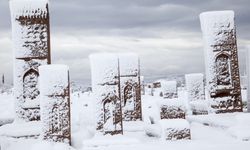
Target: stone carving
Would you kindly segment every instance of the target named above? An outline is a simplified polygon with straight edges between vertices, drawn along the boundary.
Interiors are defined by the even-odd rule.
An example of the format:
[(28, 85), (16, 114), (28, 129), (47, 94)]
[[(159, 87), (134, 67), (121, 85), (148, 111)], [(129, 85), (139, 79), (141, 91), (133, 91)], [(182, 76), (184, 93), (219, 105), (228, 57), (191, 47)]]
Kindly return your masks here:
[(12, 25), (12, 34), (14, 54), (14, 82), (16, 105), (16, 109), (17, 119), (28, 121), (39, 120), (40, 118), (40, 111), (39, 100), (40, 92), (38, 86), (39, 73), (38, 68), (41, 64), (42, 65), (50, 64), (50, 34), (49, 19), (48, 0), (39, 0), (35, 1), (31, 0), (10, 0), (10, 5)]
[(242, 111), (242, 103), (241, 94), (240, 79), (238, 59), (238, 55), (236, 37), (236, 31), (234, 21), (234, 11), (217, 11), (215, 12), (205, 12), (200, 15), (201, 22), (201, 26), (205, 43), (206, 63), (206, 77), (209, 94), (211, 101), (211, 106), (216, 113), (235, 112)]
[(71, 139), (70, 106), (70, 99), (69, 70), (67, 66), (63, 65), (45, 65), (40, 67), (39, 66), (40, 76), (40, 81), (41, 99), (44, 101), (41, 101), (41, 111), (42, 133), (42, 138), (49, 141), (62, 142), (71, 144)]
[(119, 61), (119, 71), (120, 77), (119, 75), (121, 98), (122, 102), (123, 120), (126, 121), (135, 121), (142, 120), (141, 109), (141, 93), (140, 74), (139, 59), (137, 55), (136, 54), (132, 54), (126, 53), (127, 54), (122, 54), (118, 55)]
[(97, 134), (100, 133), (104, 135), (108, 134), (112, 135), (117, 134), (123, 134), (122, 117), (122, 112), (121, 99), (119, 75), (118, 62), (118, 58), (113, 54), (94, 54), (90, 56), (91, 65), (92, 79), (92, 88), (95, 95), (95, 99), (96, 113), (97, 122), (96, 126)]

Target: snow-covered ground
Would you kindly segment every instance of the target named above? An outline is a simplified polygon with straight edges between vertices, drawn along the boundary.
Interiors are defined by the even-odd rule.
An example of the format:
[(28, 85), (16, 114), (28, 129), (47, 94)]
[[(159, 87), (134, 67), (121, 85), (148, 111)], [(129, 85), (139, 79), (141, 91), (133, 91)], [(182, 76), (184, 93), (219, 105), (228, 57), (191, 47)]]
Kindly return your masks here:
[[(5, 125), (0, 127), (0, 140), (1, 150), (56, 150), (68, 150), (72, 149), (81, 150), (129, 150), (153, 150), (151, 149), (162, 150), (168, 149), (175, 150), (201, 150), (219, 150), (223, 149), (232, 150), (238, 149), (243, 150), (249, 150), (250, 146), (250, 114), (244, 113), (221, 114), (219, 115), (213, 114), (201, 116), (188, 116), (187, 119), (190, 123), (191, 133), (191, 140), (170, 141), (166, 141), (159, 137), (150, 137), (146, 135), (145, 130), (148, 124), (148, 115), (150, 110), (153, 117), (157, 120), (158, 119), (157, 109), (155, 109), (157, 106), (156, 102), (159, 97), (147, 96), (142, 96), (143, 104), (143, 114), (145, 122), (140, 122), (124, 123), (124, 136), (95, 136), (94, 122), (95, 122), (93, 111), (92, 98), (91, 93), (75, 92), (71, 94), (72, 106), (72, 147), (67, 146), (66, 144), (45, 142), (39, 139), (19, 139), (7, 137), (6, 133), (11, 135), (16, 134), (25, 134), (20, 131), (20, 128), (8, 128), (8, 126), (13, 126), (13, 124)], [(13, 120), (14, 116), (14, 101), (11, 93), (2, 93), (0, 96), (0, 122), (9, 123), (5, 120)], [(39, 130), (40, 126), (34, 123), (29, 126), (29, 131), (34, 131)]]

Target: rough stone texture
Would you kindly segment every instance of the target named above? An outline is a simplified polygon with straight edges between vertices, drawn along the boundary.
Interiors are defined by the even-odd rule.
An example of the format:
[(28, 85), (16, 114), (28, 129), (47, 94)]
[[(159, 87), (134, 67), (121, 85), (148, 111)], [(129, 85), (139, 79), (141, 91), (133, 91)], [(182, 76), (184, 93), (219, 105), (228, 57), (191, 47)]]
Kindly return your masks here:
[(238, 57), (236, 37), (236, 31), (234, 23), (234, 12), (230, 11), (219, 11), (217, 12), (208, 12), (200, 14), (201, 21), (201, 25), (203, 33), (204, 44), (205, 44), (206, 61), (207, 87), (208, 85), (209, 96), (211, 100), (211, 106), (216, 113), (235, 112), (242, 111), (241, 89), (240, 84), (240, 77), (239, 72)]
[(120, 85), (121, 101), (122, 105), (123, 121), (141, 121), (142, 119), (141, 95), (141, 86), (139, 58), (136, 54), (120, 54), (119, 57), (119, 79)]
[[(141, 91), (139, 82), (137, 82), (137, 83), (132, 80), (127, 79), (127, 82), (123, 82), (125, 83), (121, 85), (122, 105), (123, 107), (123, 120), (126, 121), (133, 121), (142, 120), (141, 109)], [(126, 78), (130, 78), (122, 76), (123, 80)], [(128, 106), (128, 105), (132, 105), (133, 106)], [(138, 77), (134, 77), (137, 78), (138, 80)], [(126, 107), (127, 105), (127, 109)], [(128, 108), (129, 107), (131, 108)]]
[(187, 120), (183, 119), (163, 119), (159, 121), (161, 130), (161, 138), (164, 140), (181, 140), (185, 139), (187, 140), (191, 139), (190, 126), (189, 122)]
[[(34, 1), (34, 3), (31, 1), (21, 1), (11, 0), (10, 5), (12, 24), (12, 32), (14, 55), (14, 88), (16, 103), (16, 109), (17, 119), (28, 121), (40, 120), (40, 111), (39, 100), (40, 92), (38, 86), (38, 80), (39, 76), (38, 67), (41, 65), (50, 64), (50, 37), (49, 20), (49, 16), (48, 3), (45, 3), (46, 1)], [(37, 2), (39, 3), (41, 7), (37, 7)]]
[(90, 56), (91, 67), (92, 81), (92, 86), (93, 92), (95, 96), (96, 118), (96, 126), (97, 134), (108, 135), (123, 134), (122, 113), (121, 99), (120, 86), (119, 74), (118, 63), (118, 59), (116, 55), (112, 54), (94, 54)]
[(41, 103), (41, 112), (42, 134), (42, 138), (49, 141), (57, 142), (61, 142), (71, 144), (71, 137), (70, 104), (70, 90), (69, 71), (68, 67), (64, 65), (46, 65), (39, 67), (40, 74), (40, 83), (41, 99), (44, 99)]
[(208, 111), (204, 110), (192, 109), (192, 114), (195, 115), (208, 115)]
[(190, 129), (185, 128), (180, 130), (178, 129), (172, 128), (168, 128), (164, 131), (166, 132), (165, 135), (165, 139), (168, 140), (178, 140), (187, 139), (187, 140), (191, 139)]
[(162, 105), (160, 108), (161, 119), (185, 119), (185, 110), (184, 110), (181, 108), (177, 106), (174, 106)]

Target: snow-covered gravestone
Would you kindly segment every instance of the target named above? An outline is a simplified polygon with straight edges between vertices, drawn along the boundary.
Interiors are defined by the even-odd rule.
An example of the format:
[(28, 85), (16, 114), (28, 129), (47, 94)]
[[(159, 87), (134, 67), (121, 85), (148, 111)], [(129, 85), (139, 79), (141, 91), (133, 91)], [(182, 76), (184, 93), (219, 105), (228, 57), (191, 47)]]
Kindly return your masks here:
[(175, 81), (165, 81), (161, 83), (161, 87), (163, 91), (163, 97), (169, 99), (177, 98), (177, 82)]
[(179, 101), (181, 101), (186, 109), (186, 113), (189, 114), (190, 114), (190, 107), (188, 98), (188, 94), (186, 88), (186, 86), (185, 88), (182, 84), (182, 86), (177, 88), (178, 98)]
[(215, 11), (213, 12), (205, 12), (200, 14), (201, 27), (203, 34), (204, 45), (206, 65), (206, 77), (209, 95), (211, 99), (211, 106), (216, 113), (233, 112), (242, 111), (241, 89), (240, 86), (240, 78), (238, 61), (238, 57), (236, 37), (236, 31), (234, 21), (234, 11)]
[(177, 82), (175, 81), (169, 81), (162, 79), (160, 79), (153, 83), (154, 91), (154, 95), (157, 96), (163, 97), (167, 99), (170, 99), (177, 98)]
[(12, 36), (14, 55), (14, 87), (16, 103), (16, 107), (17, 119), (28, 121), (39, 120), (40, 118), (39, 98), (40, 92), (38, 86), (38, 79), (39, 75), (38, 68), (41, 65), (50, 64), (50, 38), (49, 19), (48, 0), (10, 0), (10, 6), (12, 26)]
[(118, 59), (117, 55), (113, 54), (99, 53), (101, 54), (94, 54), (90, 55), (91, 70), (92, 78), (92, 90), (95, 96), (96, 118), (96, 122), (97, 122), (96, 126), (97, 133), (100, 133), (104, 135), (108, 134), (112, 135), (117, 134), (123, 134), (122, 119), (121, 95), (120, 93), (119, 70)]
[(159, 105), (161, 119), (185, 119), (185, 115), (186, 109), (184, 103), (178, 99), (162, 99), (158, 101), (158, 107)]
[(205, 100), (205, 94), (204, 81), (204, 77), (202, 73), (195, 73), (191, 74), (187, 74), (185, 75), (186, 87), (188, 95), (188, 99), (191, 106), (191, 108), (193, 112), (193, 114), (208, 114), (208, 112), (207, 107), (198, 107), (201, 106), (207, 106), (207, 102)]
[(248, 83), (247, 90), (247, 111), (250, 112), (250, 45), (247, 50), (247, 58), (246, 56), (247, 63), (246, 67), (247, 65), (247, 85)]
[(142, 120), (141, 101), (141, 91), (140, 76), (140, 72), (139, 59), (138, 55), (131, 53), (123, 53), (118, 55), (119, 59), (119, 63), (120, 85), (121, 98), (122, 108), (123, 120), (126, 121), (133, 121)]
[(185, 139), (187, 140), (191, 139), (190, 125), (189, 124), (187, 120), (183, 119), (162, 119), (164, 120), (160, 120), (159, 123), (161, 127), (161, 138), (164, 140), (181, 140)]
[(41, 104), (41, 113), (42, 131), (41, 135), (43, 139), (50, 141), (58, 142), (71, 143), (70, 108), (70, 95), (69, 72), (69, 68), (64, 65), (45, 65), (39, 67), (40, 76), (39, 80), (40, 84), (40, 93), (41, 91), (40, 98), (42, 99)]

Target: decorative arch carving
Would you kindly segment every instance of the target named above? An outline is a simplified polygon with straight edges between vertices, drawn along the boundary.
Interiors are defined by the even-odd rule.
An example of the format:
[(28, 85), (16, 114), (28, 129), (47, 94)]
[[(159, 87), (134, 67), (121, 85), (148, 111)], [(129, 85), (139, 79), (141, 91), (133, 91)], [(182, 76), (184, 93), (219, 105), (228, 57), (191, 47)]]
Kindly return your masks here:
[(216, 75), (217, 85), (226, 86), (230, 85), (232, 84), (231, 77), (231, 71), (230, 66), (231, 68), (230, 60), (230, 56), (226, 53), (221, 53), (217, 55), (215, 59), (216, 71)]
[(32, 69), (30, 69), (24, 74), (23, 79), (23, 98), (27, 100), (33, 100), (37, 98), (37, 97), (40, 93), (38, 87), (38, 79), (39, 75), (38, 71), (35, 70), (31, 68)]
[(131, 107), (132, 112), (134, 109), (135, 111), (135, 106), (138, 95), (139, 94), (141, 93), (138, 93), (138, 85), (136, 83), (132, 84), (131, 83), (127, 83), (125, 87), (124, 88), (123, 93), (124, 91), (123, 95), (124, 93), (124, 104), (122, 104), (126, 107), (127, 105), (127, 107)]

